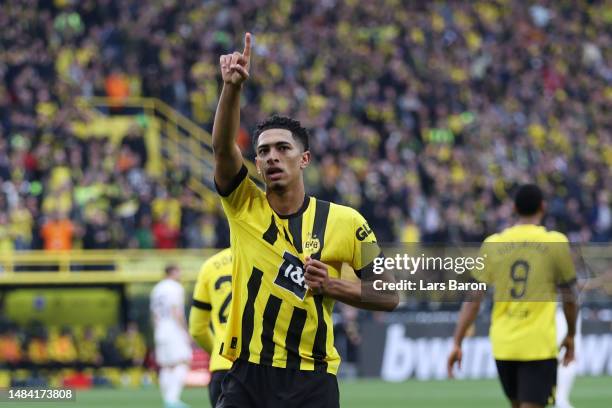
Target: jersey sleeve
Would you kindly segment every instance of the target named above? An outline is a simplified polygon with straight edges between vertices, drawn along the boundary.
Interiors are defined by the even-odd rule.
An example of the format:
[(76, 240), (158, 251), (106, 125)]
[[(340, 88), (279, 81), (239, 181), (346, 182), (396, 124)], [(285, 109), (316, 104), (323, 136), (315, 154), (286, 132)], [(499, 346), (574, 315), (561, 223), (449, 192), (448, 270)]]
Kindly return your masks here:
[(221, 198), (222, 205), (226, 214), (229, 219), (235, 219), (240, 218), (245, 214), (247, 209), (252, 207), (254, 200), (264, 195), (264, 194), (248, 176), (248, 170), (244, 164), (235, 177), (230, 186), (226, 191), (221, 191), (215, 180), (215, 186), (217, 191)]
[(352, 255), (350, 264), (359, 278), (364, 278), (368, 272), (372, 269), (375, 258), (381, 255), (381, 250), (378, 244), (374, 233), (363, 216), (358, 211), (353, 211), (351, 228), (347, 230), (352, 234)]
[(213, 340), (210, 328), (211, 318), (211, 312), (212, 308), (209, 288), (210, 274), (208, 270), (207, 263), (205, 263), (200, 270), (194, 290), (191, 308), (189, 318), (189, 331), (191, 335), (196, 341), (200, 347), (210, 353), (213, 346)]

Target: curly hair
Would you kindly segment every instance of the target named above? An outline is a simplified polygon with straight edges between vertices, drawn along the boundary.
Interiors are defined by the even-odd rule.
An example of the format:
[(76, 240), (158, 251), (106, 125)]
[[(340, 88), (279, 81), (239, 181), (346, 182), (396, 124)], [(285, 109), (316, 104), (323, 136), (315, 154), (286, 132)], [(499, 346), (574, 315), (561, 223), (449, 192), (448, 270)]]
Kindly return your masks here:
[(309, 150), (309, 133), (307, 129), (303, 127), (300, 122), (285, 116), (273, 115), (261, 122), (256, 127), (254, 141), (255, 149), (259, 137), (265, 130), (272, 129), (285, 129), (291, 132), (292, 136), (301, 143), (305, 151)]

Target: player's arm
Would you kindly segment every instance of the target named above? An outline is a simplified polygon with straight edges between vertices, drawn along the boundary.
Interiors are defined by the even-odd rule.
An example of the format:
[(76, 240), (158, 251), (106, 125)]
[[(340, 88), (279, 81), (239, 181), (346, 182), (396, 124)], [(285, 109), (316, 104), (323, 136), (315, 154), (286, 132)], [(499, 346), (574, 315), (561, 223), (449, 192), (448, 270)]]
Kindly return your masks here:
[(449, 378), (453, 378), (453, 367), (456, 362), (461, 369), (462, 353), (462, 342), (468, 330), (474, 323), (479, 312), (482, 299), (485, 295), (485, 291), (472, 291), (470, 301), (466, 301), (462, 304), (454, 334), (453, 347), (447, 361), (447, 372)]
[(211, 314), (210, 303), (207, 308), (205, 303), (197, 304), (194, 298), (194, 305), (190, 308), (189, 327), (189, 333), (199, 346), (210, 354), (213, 348), (214, 338), (211, 328)]
[[(394, 282), (393, 276), (389, 273), (378, 275), (373, 274), (374, 259), (382, 254), (376, 242), (376, 238), (363, 216), (352, 209), (348, 216), (344, 215), (341, 221), (343, 225), (342, 233), (349, 234), (345, 237), (340, 238), (347, 240), (346, 253), (339, 254), (354, 270), (362, 282), (349, 281), (339, 278), (329, 278), (327, 265), (317, 259), (306, 258), (305, 267), (305, 280), (309, 287), (316, 293), (321, 293), (336, 300), (361, 309), (384, 311), (393, 311), (399, 303), (399, 296), (395, 290), (386, 290), (378, 291), (372, 290), (374, 278), (386, 283)], [(353, 224), (348, 228), (344, 227), (345, 223)]]
[(576, 326), (578, 311), (576, 288), (576, 282), (574, 281), (559, 286), (559, 292), (561, 296), (562, 307), (567, 325), (567, 333), (561, 344), (561, 348), (565, 349), (563, 360), (563, 364), (567, 365), (575, 359), (575, 346), (574, 342), (576, 331)]
[(180, 290), (176, 292), (175, 298), (171, 301), (171, 309), (170, 309), (172, 317), (185, 332), (188, 333), (188, 329), (186, 320), (185, 315), (184, 289), (180, 286)]
[[(327, 265), (316, 259), (308, 258), (305, 264), (306, 272), (305, 277), (307, 285), (316, 293), (320, 293), (336, 300), (361, 309), (392, 312), (397, 306), (399, 302), (399, 297), (396, 291), (388, 291), (380, 292), (368, 291), (372, 296), (364, 296), (362, 290), (363, 282), (358, 282), (350, 281), (339, 278), (329, 278), (327, 270)], [(393, 278), (381, 277), (381, 280), (385, 282), (392, 282)]]
[(214, 338), (211, 327), (212, 301), (210, 282), (210, 276), (213, 271), (207, 269), (211, 262), (206, 261), (200, 271), (194, 288), (192, 305), (190, 310), (189, 323), (189, 332), (199, 346), (209, 353), (213, 350)]
[(182, 328), (186, 331), (188, 331), (187, 326), (186, 320), (183, 307), (178, 306), (173, 306), (172, 311), (174, 318)]
[(245, 33), (245, 46), (242, 53), (237, 52), (220, 56), (220, 65), (223, 81), (223, 86), (214, 121), (212, 136), (213, 149), (215, 162), (214, 173), (214, 178), (220, 192), (225, 192), (231, 189), (231, 184), (243, 165), (242, 154), (236, 142), (240, 121), (240, 97), (242, 84), (249, 76), (251, 45), (251, 34)]
[(559, 244), (553, 244), (558, 251), (557, 272), (557, 285), (558, 291), (561, 297), (562, 307), (567, 325), (567, 333), (561, 344), (561, 348), (565, 349), (563, 360), (563, 364), (566, 365), (573, 361), (575, 356), (575, 349), (574, 340), (576, 332), (576, 324), (578, 312), (577, 294), (576, 287), (576, 273), (574, 261), (572, 257), (572, 251), (567, 240), (567, 238), (563, 237), (563, 243)]

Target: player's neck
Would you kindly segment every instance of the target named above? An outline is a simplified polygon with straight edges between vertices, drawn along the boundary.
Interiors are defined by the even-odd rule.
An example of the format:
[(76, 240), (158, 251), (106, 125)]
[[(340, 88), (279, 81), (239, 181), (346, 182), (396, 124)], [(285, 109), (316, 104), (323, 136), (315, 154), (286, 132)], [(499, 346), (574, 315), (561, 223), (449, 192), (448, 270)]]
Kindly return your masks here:
[(519, 217), (515, 225), (540, 225), (542, 218), (540, 215), (535, 215), (533, 216), (527, 216)]
[(303, 207), (305, 196), (305, 191), (303, 183), (298, 183), (295, 187), (282, 190), (269, 190), (266, 194), (268, 202), (274, 211), (281, 216), (286, 216), (297, 213)]

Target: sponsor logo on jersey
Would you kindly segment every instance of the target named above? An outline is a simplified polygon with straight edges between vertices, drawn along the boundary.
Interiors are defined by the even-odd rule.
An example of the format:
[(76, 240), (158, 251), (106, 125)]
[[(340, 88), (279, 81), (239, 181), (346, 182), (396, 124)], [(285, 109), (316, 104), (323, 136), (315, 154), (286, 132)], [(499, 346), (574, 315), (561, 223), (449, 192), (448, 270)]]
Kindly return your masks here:
[(364, 223), (362, 226), (357, 229), (356, 234), (356, 238), (360, 241), (362, 241), (366, 239), (372, 232), (372, 231), (367, 223)]
[(300, 259), (289, 252), (285, 251), (283, 255), (284, 260), (279, 269), (278, 274), (274, 282), (277, 285), (291, 292), (303, 301), (307, 289), (304, 274), (304, 265)]

